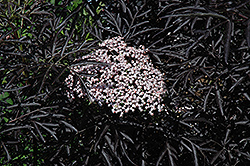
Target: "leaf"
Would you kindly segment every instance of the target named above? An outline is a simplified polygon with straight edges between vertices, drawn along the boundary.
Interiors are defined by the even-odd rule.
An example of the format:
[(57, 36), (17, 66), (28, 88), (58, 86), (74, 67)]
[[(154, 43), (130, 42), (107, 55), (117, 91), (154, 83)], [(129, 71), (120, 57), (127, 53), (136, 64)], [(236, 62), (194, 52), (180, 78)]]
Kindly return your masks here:
[(191, 30), (192, 35), (194, 31), (194, 27), (198, 19), (198, 17), (195, 17), (192, 22), (191, 25), (190, 30), (191, 28)]
[(235, 122), (235, 125), (250, 125), (250, 120), (245, 120), (247, 121), (241, 121)]
[(71, 32), (70, 36), (68, 36), (63, 47), (62, 52), (61, 50), (61, 55), (59, 56), (63, 57), (64, 51), (65, 53), (66, 48), (69, 43), (69, 41), (72, 37), (75, 29), (74, 27), (73, 30)]
[(168, 142), (166, 144), (169, 158), (171, 166), (175, 166), (175, 164), (172, 156), (171, 147)]
[(46, 11), (40, 11), (34, 10), (36, 11), (32, 11), (30, 14), (30, 15), (34, 14), (41, 15), (45, 15), (43, 14), (53, 16), (52, 14)]
[(182, 141), (180, 143), (187, 149), (191, 152), (192, 152), (192, 149)]
[(7, 156), (8, 163), (11, 159), (10, 155), (8, 151), (8, 150), (5, 145), (4, 142), (1, 141), (3, 147)]
[(5, 122), (6, 124), (9, 120), (9, 119), (5, 117), (3, 117), (3, 119)]
[(66, 144), (67, 155), (70, 156), (70, 147), (67, 145)]
[(168, 8), (172, 6), (178, 5), (180, 3), (172, 3), (168, 4), (161, 9), (161, 11), (156, 15), (158, 16)]
[(136, 27), (138, 27), (144, 24), (149, 23), (149, 21), (145, 21), (141, 22), (133, 26), (132, 25), (132, 29)]
[(102, 151), (103, 152), (101, 152), (104, 157), (105, 161), (107, 162), (108, 166), (112, 166), (111, 162), (111, 158), (104, 150), (103, 148)]
[(65, 116), (66, 115), (58, 114), (52, 114), (52, 117), (60, 118), (64, 118)]
[(241, 143), (246, 141), (250, 141), (250, 137), (246, 138), (244, 138), (238, 142)]
[(225, 53), (225, 57), (224, 57), (226, 65), (228, 62), (228, 58), (230, 51), (231, 33), (232, 35), (232, 22), (228, 20), (227, 26), (226, 30), (227, 29), (225, 41), (224, 47)]
[(117, 35), (121, 35), (119, 33), (113, 30), (106, 28), (102, 26), (98, 26), (101, 28), (105, 30), (113, 33)]
[(48, 117), (49, 116), (48, 112), (47, 114), (42, 114), (31, 116), (30, 119), (43, 118)]
[(96, 153), (96, 148), (99, 143), (101, 139), (105, 134), (109, 128), (111, 126), (107, 125), (106, 125), (103, 130), (99, 136), (99, 137), (94, 146), (94, 150)]
[(9, 98), (5, 100), (8, 104), (13, 105), (13, 100), (10, 98)]
[[(174, 48), (183, 47), (190, 44), (190, 42), (186, 42), (188, 43), (184, 43), (172, 45), (167, 45), (162, 47), (158, 49), (155, 50), (160, 51), (161, 51), (167, 48)], [(164, 39), (164, 38), (163, 37), (163, 39)]]
[[(160, 39), (153, 43), (149, 46), (147, 47), (148, 49), (154, 46), (158, 43), (163, 41), (164, 39), (164, 37)], [(158, 51), (160, 49), (155, 49)], [(151, 48), (150, 50), (152, 51)]]
[(238, 150), (236, 150), (238, 153), (244, 155), (249, 161), (250, 159), (250, 155), (247, 151), (247, 153), (242, 152)]
[[(163, 151), (159, 157), (157, 161), (156, 166), (157, 166), (161, 163), (160, 162), (166, 153), (168, 149), (166, 145)], [(170, 150), (169, 157), (170, 159), (171, 154), (171, 152)], [(170, 165), (172, 166), (172, 164)], [(170, 161), (171, 161), (172, 160), (170, 160)]]
[(128, 160), (131, 164), (136, 166), (137, 164), (134, 163), (129, 157), (124, 147), (122, 140), (118, 141), (120, 142), (120, 145), (123, 153)]
[(65, 126), (69, 127), (69, 128), (77, 133), (78, 133), (78, 131), (75, 127), (68, 123), (62, 120), (60, 122), (64, 124)]
[(117, 23), (117, 22), (113, 16), (108, 10), (104, 10), (109, 18), (112, 20), (115, 25), (116, 29), (117, 27), (118, 33), (121, 37), (123, 35), (121, 34), (120, 29)]
[(117, 21), (116, 21), (118, 24), (119, 29), (121, 29), (121, 20), (120, 13), (118, 13), (116, 19), (117, 17)]
[(46, 126), (53, 127), (59, 127), (59, 124), (49, 123), (40, 123)]
[(151, 11), (151, 9), (148, 10), (139, 15), (137, 15), (137, 18), (141, 17), (145, 15)]
[(172, 32), (175, 33), (188, 23), (189, 23), (191, 19), (186, 20), (184, 23), (183, 23), (177, 28)]
[(44, 129), (52, 135), (55, 139), (56, 140), (58, 141), (58, 139), (55, 134), (57, 134), (53, 131), (51, 131), (51, 130), (40, 123), (36, 121), (35, 122), (35, 123), (42, 127)]
[(210, 163), (211, 164), (213, 165), (215, 161), (221, 154), (224, 150), (225, 149), (221, 149), (220, 151), (216, 153), (216, 154), (212, 159)]
[(187, 17), (202, 16), (211, 16), (221, 18), (227, 20), (228, 20), (228, 18), (222, 15), (220, 15), (216, 13), (204, 13), (199, 12), (195, 13), (183, 14), (164, 15), (166, 16), (160, 17), (162, 18), (177, 17)]
[(161, 60), (158, 55), (154, 54), (152, 54), (152, 57), (157, 61), (159, 62), (157, 63), (162, 63)]
[(122, 18), (125, 22), (128, 27), (130, 26), (126, 18)]
[(112, 21), (108, 20), (106, 20), (106, 21), (115, 27), (115, 25)]
[(122, 163), (122, 161), (120, 157), (120, 156), (117, 155), (117, 152), (115, 147), (114, 146), (113, 144), (112, 146), (111, 140), (106, 134), (104, 137), (108, 145), (111, 150), (112, 154), (116, 157), (119, 162), (120, 165), (124, 165)]
[(143, 33), (155, 30), (159, 30), (159, 28), (150, 28), (148, 29), (142, 30), (138, 32), (137, 33), (132, 35), (131, 38), (136, 36), (140, 34), (144, 34)]
[(185, 57), (188, 57), (189, 55), (190, 50), (194, 48), (200, 41), (202, 39), (205, 37), (205, 34), (201, 35), (197, 40), (198, 41), (196, 41), (186, 50)]
[(121, 134), (128, 140), (133, 144), (134, 144), (134, 141), (126, 134), (120, 131)]
[(221, 115), (226, 118), (224, 114), (223, 106), (222, 105), (222, 101), (223, 101), (220, 94), (220, 89), (219, 91), (218, 87), (216, 83), (216, 89), (217, 87), (216, 91), (216, 95), (217, 103), (221, 112)]
[(190, 128), (190, 129), (194, 129), (197, 133), (200, 133), (200, 131), (195, 127), (189, 124), (184, 122), (185, 121), (179, 121), (179, 123), (180, 123)]
[(196, 149), (194, 145), (192, 144), (193, 153), (194, 157), (194, 161), (195, 165), (196, 166), (200, 165), (198, 163), (198, 159)]
[(188, 60), (186, 58), (182, 56), (177, 53), (174, 53), (174, 50), (173, 52), (171, 51), (161, 51), (165, 54), (164, 55), (177, 58), (183, 60), (184, 61)]
[(227, 129), (226, 135), (223, 141), (223, 144), (226, 145), (230, 140), (228, 137), (231, 130), (229, 129)]
[(7, 132), (14, 130), (25, 129), (33, 129), (33, 127), (29, 125), (24, 125), (26, 126), (20, 126), (12, 127), (3, 131), (1, 131), (1, 134)]
[(35, 122), (33, 122), (34, 125), (37, 132), (41, 139), (44, 143), (46, 142), (43, 136), (40, 131)]
[[(66, 17), (62, 23), (55, 28), (56, 30), (60, 29), (66, 25), (66, 23), (70, 20), (68, 19), (72, 19), (71, 18), (74, 14), (79, 13), (77, 12), (81, 9), (79, 8), (73, 12), (67, 17)], [(57, 31), (59, 32), (62, 30)]]
[(9, 95), (9, 93), (8, 92), (4, 92), (4, 93), (0, 95), (0, 101), (3, 99), (7, 98)]
[(121, 0), (119, 1), (122, 7), (123, 12), (126, 13), (126, 9), (127, 9), (126, 5), (123, 0)]
[[(3, 89), (1, 90), (5, 92), (12, 91), (17, 91), (21, 90), (30, 86), (31, 85), (26, 85), (24, 86), (12, 89)], [(1, 94), (0, 96), (0, 101), (1, 99)]]
[(239, 71), (248, 70), (249, 68), (249, 66), (243, 66), (245, 67), (240, 67), (235, 69), (235, 71)]
[(182, 138), (187, 141), (191, 144), (191, 145), (194, 158), (194, 162), (195, 166), (196, 166), (200, 165), (198, 164), (198, 160), (196, 148), (194, 143), (187, 138), (183, 137)]
[(232, 92), (237, 85), (238, 85), (243, 81), (244, 77), (241, 77), (240, 79), (235, 82), (233, 86), (229, 89), (229, 92)]
[(116, 154), (115, 149), (111, 142), (111, 140), (109, 136), (105, 135), (104, 137), (106, 141), (114, 155)]
[(64, 144), (63, 144), (59, 147), (59, 150), (58, 148), (56, 152), (50, 159), (51, 163), (58, 155), (64, 146)]
[(14, 108), (20, 106), (20, 107), (24, 107), (37, 106), (41, 106), (41, 104), (39, 103), (20, 103), (22, 104), (17, 104), (10, 106), (6, 107), (9, 109)]
[[(7, 83), (6, 78), (8, 77), (4, 77), (2, 81), (2, 85), (6, 83)], [(1, 42), (1, 38), (0, 40)]]
[(211, 125), (213, 125), (213, 123), (205, 118), (185, 118), (187, 119), (183, 119), (182, 121), (187, 122), (202, 122), (207, 123)]
[(250, 18), (247, 23), (247, 27), (245, 31), (246, 37), (248, 48), (250, 48)]
[(222, 33), (221, 35), (217, 42), (215, 43), (214, 48), (216, 48), (220, 42), (221, 42), (224, 35)]
[[(95, 26), (94, 28), (95, 32), (95, 36), (99, 37), (97, 38), (100, 39), (100, 37), (98, 33), (97, 27)], [(89, 39), (93, 40), (95, 39), (90, 38), (88, 39), (91, 40)]]
[(249, 102), (250, 101), (250, 97), (249, 97), (248, 93), (243, 93), (243, 94), (246, 98)]
[[(86, 8), (87, 8), (89, 12), (92, 17), (95, 17), (95, 13), (94, 13), (88, 3), (86, 6)], [(92, 25), (92, 24), (91, 23), (91, 25)]]
[(129, 8), (127, 8), (129, 15), (132, 21), (134, 19), (131, 11)]

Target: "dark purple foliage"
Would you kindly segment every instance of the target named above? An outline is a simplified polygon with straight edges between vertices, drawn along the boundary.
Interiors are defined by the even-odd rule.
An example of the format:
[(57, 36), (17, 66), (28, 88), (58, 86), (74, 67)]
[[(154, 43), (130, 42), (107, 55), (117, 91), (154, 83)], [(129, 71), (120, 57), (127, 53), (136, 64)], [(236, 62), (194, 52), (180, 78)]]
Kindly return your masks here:
[[(60, 2), (56, 0), (54, 4), (41, 1), (35, 1), (28, 5), (11, 2), (1, 2), (0, 7), (0, 84), (0, 136), (1, 146), (0, 161), (1, 165), (16, 165), (23, 163), (30, 165), (128, 165), (188, 165), (241, 165), (246, 166), (250, 164), (250, 135), (249, 131), (250, 117), (250, 52), (250, 1), (209, 1), (199, 0), (179, 1), (127, 0), (105, 1), (105, 7), (97, 1), (64, 1)], [(155, 67), (165, 74), (166, 94), (164, 101), (169, 113), (155, 111), (153, 117), (146, 112), (130, 112), (121, 117), (112, 113), (110, 108), (106, 105), (100, 106), (96, 103), (89, 103), (88, 98), (82, 98), (68, 99), (66, 92), (68, 88), (64, 81), (70, 73), (71, 66), (76, 64), (75, 60), (99, 48), (98, 43), (117, 36), (122, 36), (127, 44), (136, 48), (140, 45), (144, 45)], [(83, 79), (82, 88), (87, 83)]]

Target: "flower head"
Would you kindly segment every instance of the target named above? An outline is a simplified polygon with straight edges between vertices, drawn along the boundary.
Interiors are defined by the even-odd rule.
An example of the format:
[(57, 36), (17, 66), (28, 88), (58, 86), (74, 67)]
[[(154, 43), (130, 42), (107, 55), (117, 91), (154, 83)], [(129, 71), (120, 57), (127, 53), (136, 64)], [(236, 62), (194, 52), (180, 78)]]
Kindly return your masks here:
[[(89, 62), (98, 62), (85, 66), (78, 65), (71, 68), (71, 74), (65, 80), (70, 90), (67, 94), (69, 98), (74, 98), (73, 92), (75, 91), (78, 97), (84, 97), (84, 91), (81, 87), (80, 82), (77, 82), (76, 85), (73, 84), (73, 76), (77, 73), (82, 73), (82, 78), (86, 78), (87, 86), (92, 97), (99, 102), (105, 103), (112, 107), (112, 112), (122, 115), (127, 112), (137, 110), (141, 111), (148, 110), (151, 115), (155, 109), (156, 110), (161, 111), (165, 109), (164, 105), (162, 104), (162, 96), (165, 92), (164, 87), (163, 74), (157, 69), (153, 65), (149, 57), (145, 53), (147, 52), (142, 45), (137, 49), (133, 47), (128, 47), (126, 43), (119, 36), (104, 41), (98, 45), (102, 48), (96, 50), (90, 54), (79, 59), (80, 60), (86, 60)], [(72, 86), (75, 86), (73, 89)]]

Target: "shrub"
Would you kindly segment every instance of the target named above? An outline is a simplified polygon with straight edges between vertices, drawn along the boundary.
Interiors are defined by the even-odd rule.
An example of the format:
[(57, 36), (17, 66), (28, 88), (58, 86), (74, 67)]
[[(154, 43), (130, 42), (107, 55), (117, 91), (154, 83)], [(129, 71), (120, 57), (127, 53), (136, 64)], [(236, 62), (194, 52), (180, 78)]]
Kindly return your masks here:
[[(1, 165), (7, 165), (29, 164), (38, 165), (170, 165), (249, 165), (250, 161), (249, 150), (249, 87), (250, 81), (249, 76), (249, 40), (249, 2), (232, 1), (228, 2), (216, 1), (166, 1), (108, 1), (104, 3), (97, 1), (76, 1), (27, 2), (17, 1), (2, 2), (0, 8), (0, 20), (1, 24), (0, 35), (0, 71), (1, 75), (0, 104), (1, 113), (0, 115)], [(78, 62), (74, 61), (83, 57), (99, 58), (93, 56), (96, 50), (102, 50), (98, 45), (111, 40), (120, 35), (126, 44), (136, 52), (142, 51), (138, 45), (144, 45), (147, 51), (144, 55), (149, 57), (155, 69), (164, 74), (165, 94), (162, 101), (168, 112), (153, 110), (153, 116), (143, 111), (130, 111), (121, 117), (117, 114), (113, 114), (111, 108), (105, 104), (101, 106), (86, 97), (81, 98), (66, 85), (65, 79), (74, 72), (73, 66), (87, 61), (85, 58)], [(75, 100), (68, 98), (66, 91), (73, 93)], [(104, 52), (110, 50), (112, 55), (112, 48), (105, 48)], [(91, 80), (88, 76), (84, 81)], [(98, 82), (94, 82), (89, 88)], [(101, 97), (96, 94), (95, 98)]]

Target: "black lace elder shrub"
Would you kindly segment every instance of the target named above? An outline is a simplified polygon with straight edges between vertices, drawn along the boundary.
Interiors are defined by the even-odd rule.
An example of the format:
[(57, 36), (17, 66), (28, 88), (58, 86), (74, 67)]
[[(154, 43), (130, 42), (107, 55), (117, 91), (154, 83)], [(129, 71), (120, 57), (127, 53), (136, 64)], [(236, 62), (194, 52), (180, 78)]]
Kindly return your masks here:
[[(234, 1), (228, 3), (220, 2), (207, 3), (203, 1), (167, 1), (158, 5), (157, 1), (117, 1), (106, 4), (108, 12), (103, 11), (98, 15), (99, 2), (90, 4), (85, 1), (73, 10), (67, 10), (67, 6), (72, 6), (68, 0), (62, 3), (53, 5), (46, 3), (38, 7), (34, 5), (26, 15), (17, 20), (24, 20), (19, 22), (14, 22), (14, 26), (23, 25), (20, 32), (31, 32), (27, 37), (19, 38), (15, 28), (6, 28), (1, 31), (1, 60), (1, 109), (5, 112), (1, 112), (1, 160), (4, 164), (8, 161), (13, 164), (22, 163), (38, 165), (60, 165), (188, 165), (245, 165), (249, 165), (249, 112), (248, 108), (249, 98), (249, 32), (248, 16), (249, 3)], [(171, 104), (175, 107), (190, 106), (194, 110), (183, 109), (177, 114), (170, 112), (170, 116), (164, 113), (154, 112), (154, 116), (139, 112), (129, 113), (121, 118), (114, 114), (106, 107), (101, 108), (97, 105), (89, 104), (84, 100), (77, 98), (71, 101), (65, 96), (66, 88), (62, 83), (69, 74), (67, 66), (73, 64), (73, 60), (89, 53), (96, 45), (97, 41), (91, 39), (96, 39), (100, 42), (118, 35), (119, 20), (122, 20), (120, 30), (125, 38), (126, 42), (135, 47), (141, 44), (150, 49), (150, 55), (160, 70), (165, 72), (167, 76), (167, 90), (166, 105)], [(7, 10), (11, 7), (0, 7)], [(130, 8), (132, 18), (128, 12)]]

